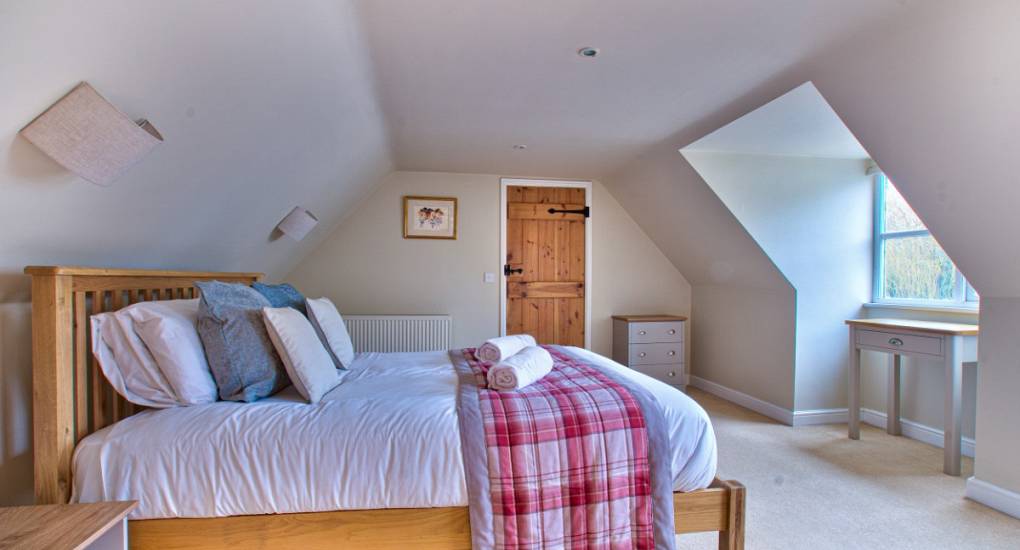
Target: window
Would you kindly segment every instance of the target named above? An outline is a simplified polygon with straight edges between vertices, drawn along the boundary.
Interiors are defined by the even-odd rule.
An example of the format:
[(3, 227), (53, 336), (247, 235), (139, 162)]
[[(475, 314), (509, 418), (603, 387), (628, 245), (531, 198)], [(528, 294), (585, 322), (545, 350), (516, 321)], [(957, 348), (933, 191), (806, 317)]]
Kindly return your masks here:
[(889, 179), (879, 173), (875, 179), (874, 302), (913, 305), (977, 308), (979, 297)]

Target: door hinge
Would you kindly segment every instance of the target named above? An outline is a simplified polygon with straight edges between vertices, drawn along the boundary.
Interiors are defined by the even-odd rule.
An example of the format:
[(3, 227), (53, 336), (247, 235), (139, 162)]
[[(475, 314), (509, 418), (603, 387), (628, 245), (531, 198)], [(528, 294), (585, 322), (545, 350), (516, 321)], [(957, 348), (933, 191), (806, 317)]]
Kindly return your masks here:
[(582, 214), (586, 218), (590, 217), (590, 206), (586, 206), (582, 209), (578, 209), (574, 210), (549, 208), (548, 211), (549, 214), (554, 214), (558, 213), (567, 214)]

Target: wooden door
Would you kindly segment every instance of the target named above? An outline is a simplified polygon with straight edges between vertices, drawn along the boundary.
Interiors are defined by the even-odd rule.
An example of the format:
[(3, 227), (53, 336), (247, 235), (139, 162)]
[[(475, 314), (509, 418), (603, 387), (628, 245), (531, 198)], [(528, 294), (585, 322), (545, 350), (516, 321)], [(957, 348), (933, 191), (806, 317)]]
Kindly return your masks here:
[(530, 333), (542, 344), (557, 344), (583, 347), (585, 340), (585, 225), (587, 216), (584, 188), (509, 186), (507, 190), (507, 256), (503, 274), (507, 277), (506, 322), (508, 334)]

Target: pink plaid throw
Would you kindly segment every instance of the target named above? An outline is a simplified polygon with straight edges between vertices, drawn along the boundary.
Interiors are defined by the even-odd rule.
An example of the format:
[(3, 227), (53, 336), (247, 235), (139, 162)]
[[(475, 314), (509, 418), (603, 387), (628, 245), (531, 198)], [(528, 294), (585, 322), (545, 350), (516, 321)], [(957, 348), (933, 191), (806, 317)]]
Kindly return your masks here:
[(542, 548), (602, 549), (655, 547), (650, 475), (648, 431), (641, 407), (629, 390), (600, 370), (552, 347), (546, 347), (555, 360), (552, 372), (534, 384), (513, 392), (499, 392), (485, 389), (485, 375), (491, 364), (478, 360), (473, 349), (461, 350), (479, 385), (478, 402), (484, 434), (493, 527), (492, 540), (497, 548), (537, 549)]

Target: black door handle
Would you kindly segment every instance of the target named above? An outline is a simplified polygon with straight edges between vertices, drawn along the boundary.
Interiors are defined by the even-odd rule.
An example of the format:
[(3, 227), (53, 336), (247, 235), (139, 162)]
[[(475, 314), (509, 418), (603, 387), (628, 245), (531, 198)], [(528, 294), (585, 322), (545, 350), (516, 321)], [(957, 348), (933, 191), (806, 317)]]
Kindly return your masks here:
[(558, 213), (565, 214), (582, 214), (586, 218), (590, 217), (590, 207), (586, 206), (584, 208), (575, 210), (567, 209), (562, 209), (550, 208), (546, 211), (550, 214), (554, 214)]
[(515, 273), (523, 273), (524, 269), (522, 268), (512, 269), (509, 264), (504, 264), (504, 275), (508, 277)]

